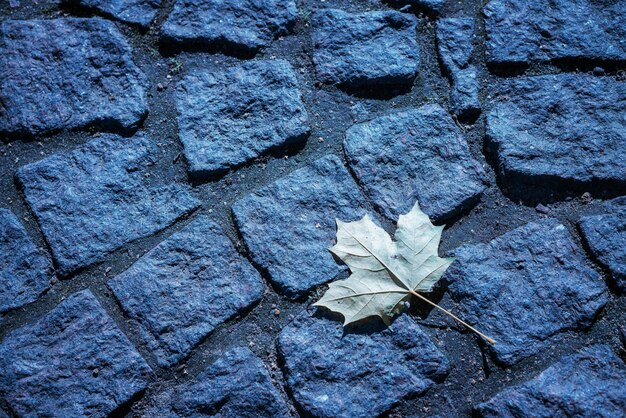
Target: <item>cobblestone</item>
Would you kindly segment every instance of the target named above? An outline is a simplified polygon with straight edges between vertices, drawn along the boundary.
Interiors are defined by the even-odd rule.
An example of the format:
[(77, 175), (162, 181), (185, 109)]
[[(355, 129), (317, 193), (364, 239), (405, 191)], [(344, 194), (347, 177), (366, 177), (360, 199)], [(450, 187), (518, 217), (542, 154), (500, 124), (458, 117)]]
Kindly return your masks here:
[(387, 217), (394, 220), (401, 214), (407, 213), (418, 199), (424, 212), (438, 221), (452, 217), (473, 206), (480, 197), (485, 187), (485, 174), (479, 163), (471, 157), (467, 144), (450, 116), (438, 105), (427, 105), (417, 109), (412, 109), (380, 117), (368, 122), (352, 126), (347, 132), (344, 147), (348, 162), (366, 193)]
[(106, 255), (133, 240), (153, 234), (173, 223), (176, 219), (198, 206), (199, 202), (191, 196), (187, 187), (176, 184), (157, 186), (148, 185), (145, 176), (147, 166), (155, 162), (157, 148), (145, 137), (140, 135), (128, 138), (107, 134), (66, 153), (60, 153), (20, 168), (17, 173), (27, 201), (37, 218), (47, 241), (51, 248), (58, 272), (65, 276), (78, 269), (102, 260)]
[(190, 173), (195, 177), (205, 177), (223, 173), (276, 149), (295, 145), (305, 140), (310, 131), (307, 112), (302, 102), (296, 76), (290, 64), (283, 60), (251, 61), (222, 71), (209, 71), (196, 72), (185, 77), (178, 90), (177, 101), (179, 120), (179, 136), (184, 145)]
[(317, 417), (377, 416), (385, 412), (401, 399), (422, 394), (447, 375), (449, 367), (448, 360), (414, 321), (405, 316), (396, 320), (391, 329), (379, 330), (369, 330), (365, 333), (344, 332), (340, 321), (331, 320), (304, 312), (279, 334), (278, 349), (285, 363), (287, 383), (297, 403), (307, 413)]
[(0, 346), (0, 389), (6, 401), (18, 416), (82, 416), (105, 417), (146, 387), (152, 376), (151, 370), (90, 291), (86, 290), (72, 295), (36, 323), (22, 328), (4, 338)]
[(174, 365), (188, 355), (193, 348), (217, 326), (241, 312), (260, 299), (263, 293), (264, 287), (260, 276), (252, 266), (236, 252), (231, 242), (218, 225), (204, 216), (200, 216), (179, 232), (171, 236), (141, 258), (132, 266), (108, 283), (116, 298), (139, 331), (141, 337), (156, 357), (159, 364), (166, 367)]
[(6, 21), (0, 27), (0, 72), (4, 75), (0, 80), (0, 133), (16, 135), (45, 133), (66, 129), (76, 129), (97, 125), (107, 130), (120, 129), (127, 130), (136, 128), (147, 113), (146, 93), (147, 83), (145, 75), (133, 64), (130, 45), (112, 23), (98, 18), (85, 19), (67, 18), (50, 20)]
[(52, 267), (50, 261), (44, 253), (36, 247), (19, 221), (11, 211), (0, 208), (0, 317), (7, 311), (21, 307), (36, 300), (44, 292), (49, 289), (52, 276)]
[(568, 231), (554, 219), (547, 219), (520, 227), (497, 238), (486, 244), (464, 245), (453, 251), (457, 259), (443, 277), (450, 283), (449, 290), (452, 298), (459, 303), (461, 316), (471, 324), (480, 324), (481, 330), (495, 340), (496, 344), (488, 347), (499, 362), (509, 366), (539, 352), (554, 340), (560, 332), (588, 328), (593, 322), (595, 317), (608, 301), (606, 288), (600, 276), (585, 263), (582, 250), (577, 247)]
[(335, 261), (328, 249), (333, 243), (336, 229), (335, 218), (346, 221), (357, 220), (364, 215), (362, 195), (339, 159), (334, 156), (326, 156), (247, 196), (236, 202), (232, 208), (235, 223), (240, 232), (254, 262), (268, 273), (273, 284), (290, 298), (297, 298), (313, 287), (331, 280), (347, 268)]

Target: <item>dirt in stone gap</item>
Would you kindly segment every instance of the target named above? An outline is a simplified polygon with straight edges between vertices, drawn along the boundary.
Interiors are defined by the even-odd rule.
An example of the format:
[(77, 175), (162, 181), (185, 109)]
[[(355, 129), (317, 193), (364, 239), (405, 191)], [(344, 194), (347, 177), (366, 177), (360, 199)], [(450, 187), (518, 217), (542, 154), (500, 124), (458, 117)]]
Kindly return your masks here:
[[(245, 254), (230, 216), (230, 206), (235, 200), (326, 154), (332, 153), (343, 157), (342, 142), (345, 130), (351, 125), (398, 109), (430, 103), (448, 104), (449, 82), (442, 74), (434, 42), (434, 18), (418, 13), (421, 50), (419, 74), (410, 92), (384, 99), (351, 95), (336, 88), (316, 85), (311, 59), (310, 12), (318, 8), (333, 7), (351, 11), (383, 10), (389, 7), (377, 0), (298, 0), (301, 17), (294, 34), (278, 40), (255, 58), (283, 58), (291, 62), (298, 75), (305, 104), (310, 115), (312, 134), (304, 147), (264, 157), (219, 179), (194, 185), (195, 194), (204, 202), (200, 210), (219, 222)], [(314, 290), (301, 301), (291, 302), (282, 297), (269, 285), (261, 302), (245, 314), (219, 327), (178, 367), (168, 370), (159, 367), (143, 344), (130, 329), (125, 316), (104, 283), (127, 268), (142, 255), (185, 225), (190, 219), (183, 220), (151, 237), (139, 240), (110, 255), (102, 262), (55, 283), (50, 291), (34, 303), (5, 316), (0, 323), (0, 339), (12, 330), (35, 321), (72, 293), (85, 288), (90, 288), (156, 372), (157, 379), (139, 400), (116, 412), (115, 416), (141, 416), (143, 408), (151, 403), (154, 395), (167, 387), (191, 379), (228, 347), (247, 345), (269, 366), (277, 386), (284, 388), (284, 380), (276, 359), (275, 337), (290, 320), (322, 294), (324, 287)], [(450, 359), (451, 371), (448, 377), (419, 398), (403, 401), (385, 415), (390, 417), (433, 416), (469, 416), (473, 406), (512, 384), (528, 380), (561, 356), (593, 343), (602, 342), (617, 347), (619, 343), (618, 330), (623, 323), (626, 303), (612, 292), (608, 305), (592, 328), (586, 332), (566, 333), (550, 347), (506, 370), (492, 362), (475, 336), (464, 331), (443, 315), (414, 306), (413, 312), (436, 344)], [(150, 30), (142, 31), (121, 23), (116, 23), (134, 47), (134, 60), (150, 79), (149, 114), (141, 128), (160, 145), (161, 159), (150, 170), (151, 178), (169, 181), (187, 181), (186, 164), (178, 138), (173, 95), (175, 85), (182, 75), (196, 67), (217, 68), (236, 63), (238, 59), (222, 55), (193, 52), (166, 55), (159, 50), (158, 29), (173, 5), (168, 0)], [(501, 192), (494, 172), (483, 152), (484, 116), (471, 125), (461, 125), (474, 157), (483, 163), (491, 184), (479, 204), (444, 230), (441, 250), (445, 252), (465, 243), (484, 242), (523, 224), (547, 216), (520, 202), (512, 201)], [(14, 172), (18, 167), (75, 147), (90, 140), (96, 131), (85, 131), (25, 140), (0, 140), (0, 207), (10, 208), (20, 219), (40, 247), (47, 247), (37, 224), (14, 180)], [(449, 1), (442, 15), (446, 17), (463, 16), (478, 17), (479, 27), (474, 60), (480, 69), (482, 112), (490, 107), (490, 92), (501, 78), (514, 75), (502, 72), (498, 75), (491, 74), (483, 64), (484, 48), (480, 43), (484, 33), (480, 11), (481, 1)], [(0, 20), (91, 15), (81, 10), (60, 8), (51, 0), (20, 0), (20, 7), (10, 7), (7, 0), (0, 2)], [(599, 203), (578, 197), (549, 205), (549, 216), (559, 219), (582, 245), (574, 223), (580, 215), (597, 211)], [(525, 74), (556, 73), (564, 69), (548, 66), (526, 68)], [(454, 308), (454, 303), (446, 296), (437, 295), (443, 307)], [(394, 230), (392, 224), (377, 217), (388, 231)], [(568, 71), (591, 71), (573, 66)]]

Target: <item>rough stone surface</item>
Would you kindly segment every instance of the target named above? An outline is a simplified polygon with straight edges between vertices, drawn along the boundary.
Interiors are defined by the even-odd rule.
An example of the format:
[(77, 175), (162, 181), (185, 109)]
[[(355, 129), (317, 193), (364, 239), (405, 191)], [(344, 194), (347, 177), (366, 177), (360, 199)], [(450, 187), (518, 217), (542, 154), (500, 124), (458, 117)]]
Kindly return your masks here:
[(341, 322), (304, 312), (280, 333), (278, 340), (278, 350), (285, 363), (287, 383), (296, 401), (304, 411), (316, 417), (368, 417), (378, 416), (388, 410), (401, 399), (422, 394), (436, 382), (445, 378), (449, 368), (447, 358), (441, 353), (417, 324), (406, 315), (397, 319), (391, 328), (360, 333), (344, 332)]
[(479, 405), (477, 411), (479, 415), (486, 418), (495, 417), (608, 417), (621, 417), (626, 409), (626, 367), (621, 359), (606, 345), (597, 345), (583, 349), (578, 353), (565, 357), (528, 382), (506, 389), (487, 402)]
[(445, 69), (451, 79), (452, 83), (450, 98), (450, 112), (462, 119), (475, 119), (480, 113), (481, 107), (478, 95), (479, 91), (479, 85), (476, 73), (476, 69), (473, 65), (469, 65), (473, 52), (473, 40), (476, 24), (474, 18), (445, 18), (437, 21), (436, 34), (439, 55)]
[(172, 11), (162, 27), (162, 38), (165, 42), (177, 44), (181, 46), (195, 46), (222, 49), (228, 53), (236, 51), (247, 52), (253, 52), (268, 46), (275, 38), (289, 33), (295, 24), (298, 17), (298, 11), (294, 0), (176, 0)]
[(428, 105), (380, 117), (368, 122), (354, 125), (347, 131), (344, 144), (347, 160), (366, 193), (387, 217), (395, 221), (400, 214), (408, 213), (418, 199), (423, 210), (431, 217), (439, 221), (451, 217), (472, 206), (480, 197), (485, 187), (485, 174), (480, 164), (471, 157), (468, 146), (451, 117), (438, 105)]
[(473, 40), (476, 24), (474, 18), (444, 18), (437, 20), (436, 26), (436, 38), (439, 55), (446, 71), (453, 73), (460, 69), (466, 68), (470, 61), (473, 51)]
[(130, 46), (112, 22), (97, 18), (86, 19), (66, 18), (49, 20), (6, 21), (1, 25), (0, 44), (0, 106), (0, 133), (15, 134), (39, 134), (66, 129), (76, 129), (96, 125), (108, 129), (135, 129), (147, 112), (145, 90), (147, 86), (146, 76), (133, 64)]
[(79, 416), (104, 417), (129, 400), (137, 393), (145, 389), (152, 373), (150, 368), (104, 310), (90, 291), (86, 290), (72, 295), (33, 325), (28, 325), (8, 335), (0, 344), (0, 389), (6, 401), (18, 416), (48, 416), (71, 417)]
[(607, 77), (598, 77), (574, 74), (560, 74), (534, 77), (522, 77), (503, 82), (498, 89), (499, 97), (487, 117), (487, 146), (496, 159), (496, 164), (503, 183), (512, 188), (511, 192), (527, 193), (524, 185), (548, 188), (552, 191), (570, 189), (608, 189), (615, 193), (625, 192), (626, 188), (626, 123), (623, 112), (626, 107), (626, 84)]
[(626, 4), (622, 1), (595, 2), (588, 0), (557, 0), (549, 2), (539, 2), (532, 0), (491, 0), (483, 9), (487, 39), (487, 59), (489, 63), (498, 64), (526, 65), (531, 62), (582, 59), (587, 60), (626, 61)]
[(626, 197), (621, 197), (605, 203), (606, 214), (581, 217), (579, 224), (580, 230), (592, 255), (605, 269), (609, 270), (612, 279), (616, 287), (622, 292), (626, 292)]
[(185, 358), (197, 344), (220, 324), (238, 314), (261, 298), (265, 287), (259, 274), (235, 249), (232, 243), (218, 225), (204, 216), (200, 216), (179, 232), (174, 234), (141, 258), (135, 264), (108, 283), (118, 301), (139, 331), (140, 335), (162, 366), (170, 366)]
[(333, 9), (326, 9), (315, 12), (312, 19), (313, 57), (317, 77), (321, 82), (342, 85), (348, 87), (360, 87), (376, 85), (411, 85), (418, 71), (419, 59), (419, 47), (416, 40), (416, 17), (394, 11), (378, 11), (355, 14)]
[(359, 219), (365, 214), (363, 207), (364, 199), (349, 173), (336, 156), (328, 155), (237, 201), (232, 208), (235, 223), (240, 232), (254, 262), (269, 273), (271, 281), (290, 298), (296, 298), (315, 286), (327, 282), (346, 270), (345, 266), (336, 262), (328, 249), (334, 243), (336, 232), (335, 220), (352, 221)]
[(21, 307), (34, 301), (49, 288), (52, 275), (51, 263), (45, 254), (37, 248), (30, 238), (22, 225), (11, 211), (0, 208), (0, 317), (7, 311)]
[(179, 123), (179, 134), (185, 148), (185, 154), (192, 175), (201, 177), (221, 173), (250, 161), (257, 157), (274, 149), (291, 145), (303, 141), (310, 132), (307, 112), (302, 102), (295, 74), (290, 64), (285, 60), (253, 61), (220, 71), (190, 73), (180, 84), (177, 94), (177, 103)]
[(62, 3), (72, 6), (81, 6), (90, 10), (94, 10), (104, 15), (127, 23), (134, 24), (145, 28), (149, 26), (156, 16), (161, 2), (158, 0), (61, 0)]
[(452, 113), (463, 119), (474, 119), (481, 113), (481, 106), (479, 98), (479, 85), (475, 67), (471, 66), (468, 68), (456, 71), (452, 76), (452, 90), (450, 96), (450, 109)]
[(203, 371), (190, 383), (180, 385), (159, 394), (154, 408), (148, 411), (148, 416), (187, 417), (226, 417), (249, 418), (286, 418), (291, 416), (287, 405), (276, 388), (272, 384), (270, 376), (262, 362), (247, 348), (233, 348), (223, 354), (218, 360)]
[(187, 187), (180, 185), (148, 185), (146, 178), (146, 167), (154, 163), (158, 152), (156, 145), (143, 136), (127, 138), (107, 133), (71, 151), (54, 155), (20, 168), (17, 173), (17, 177), (23, 188), (26, 199), (38, 220), (44, 235), (51, 249), (60, 274), (66, 275), (75, 270), (101, 260), (104, 256), (130, 241), (150, 235), (168, 226), (181, 216), (198, 206), (199, 202), (191, 196)]
[(530, 223), (507, 233), (485, 244), (462, 245), (453, 252), (458, 259), (452, 264), (444, 276), (449, 283), (449, 290), (452, 297), (460, 305), (460, 316), (471, 324), (480, 324), (481, 331), (495, 340), (496, 344), (489, 347), (497, 360), (506, 365), (512, 365), (524, 358), (535, 354), (550, 343), (554, 336), (564, 331), (582, 329), (591, 325), (595, 316), (607, 301), (606, 287), (602, 279), (586, 262), (581, 249), (577, 247), (566, 228), (553, 219), (546, 219), (535, 223)]

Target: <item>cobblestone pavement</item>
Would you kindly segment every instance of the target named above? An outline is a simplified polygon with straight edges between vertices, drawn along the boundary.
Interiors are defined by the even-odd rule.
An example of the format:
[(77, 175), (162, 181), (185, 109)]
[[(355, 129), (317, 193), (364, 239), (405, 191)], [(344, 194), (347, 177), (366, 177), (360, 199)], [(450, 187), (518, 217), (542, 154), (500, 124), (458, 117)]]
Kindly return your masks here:
[[(626, 300), (626, 145), (626, 3), (618, 0), (466, 0), (38, 0), (2, 0), (0, 14), (0, 416), (293, 417), (622, 416), (626, 410)], [(415, 303), (388, 328), (369, 320), (344, 330), (334, 314), (310, 307), (331, 280), (346, 276), (348, 270), (327, 252), (335, 237), (335, 217), (349, 222), (369, 213), (387, 230), (417, 200), (436, 223), (445, 223), (441, 252), (458, 256), (432, 297), (498, 341), (492, 348), (443, 315)]]

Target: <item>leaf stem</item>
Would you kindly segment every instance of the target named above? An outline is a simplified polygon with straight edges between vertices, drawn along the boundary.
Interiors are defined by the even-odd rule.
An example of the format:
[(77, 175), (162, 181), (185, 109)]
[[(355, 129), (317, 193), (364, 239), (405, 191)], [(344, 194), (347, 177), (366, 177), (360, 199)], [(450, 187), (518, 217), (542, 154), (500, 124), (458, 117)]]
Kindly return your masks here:
[(492, 345), (494, 345), (495, 341), (489, 337), (482, 333), (453, 314), (449, 311), (441, 307), (435, 303), (411, 289), (408, 290), (410, 294), (419, 298), (426, 302), (432, 306), (442, 311), (466, 327), (484, 339)]

